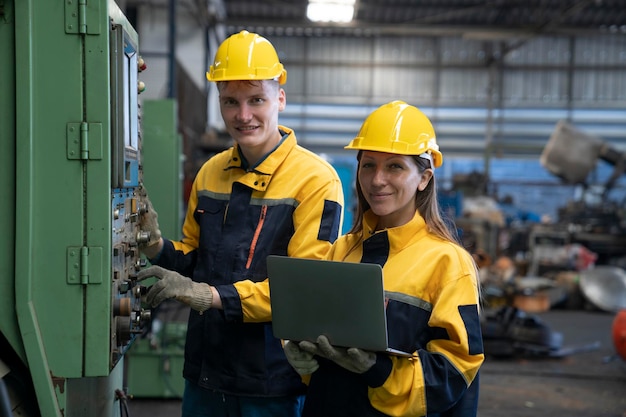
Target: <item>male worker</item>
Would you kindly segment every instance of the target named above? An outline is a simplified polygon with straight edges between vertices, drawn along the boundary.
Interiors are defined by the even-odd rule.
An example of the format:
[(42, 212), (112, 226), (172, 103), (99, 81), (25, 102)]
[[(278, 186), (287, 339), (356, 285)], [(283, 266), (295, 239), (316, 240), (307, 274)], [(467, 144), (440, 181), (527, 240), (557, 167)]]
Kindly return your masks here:
[[(159, 278), (146, 295), (146, 302), (154, 307), (167, 298), (174, 298), (191, 306), (185, 349), (183, 416), (255, 416), (288, 417), (299, 416), (306, 386), (286, 360), (280, 340), (273, 337), (266, 263), (269, 254), (322, 259), (338, 236), (342, 220), (343, 193), (338, 175), (331, 165), (318, 156), (298, 145), (294, 131), (278, 124), (278, 115), (286, 106), (286, 95), (281, 86), (286, 80), (287, 74), (270, 41), (256, 34), (243, 31), (229, 37), (219, 47), (206, 79), (217, 83), (221, 113), (227, 130), (235, 142), (235, 146), (211, 158), (200, 169), (193, 183), (181, 241), (173, 241), (160, 237), (156, 213), (151, 209), (143, 216), (141, 226), (151, 234), (150, 242), (142, 250), (154, 266), (139, 272), (138, 279)], [(144, 192), (145, 204), (151, 208), (150, 200)]]

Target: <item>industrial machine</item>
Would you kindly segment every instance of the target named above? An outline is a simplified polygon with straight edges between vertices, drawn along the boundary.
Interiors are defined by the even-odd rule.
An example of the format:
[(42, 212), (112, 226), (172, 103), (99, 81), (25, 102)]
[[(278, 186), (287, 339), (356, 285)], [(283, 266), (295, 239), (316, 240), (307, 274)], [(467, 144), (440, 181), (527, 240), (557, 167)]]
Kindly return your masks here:
[[(598, 137), (591, 135), (576, 128), (568, 122), (561, 121), (557, 124), (539, 160), (547, 170), (568, 184), (577, 185), (583, 189), (579, 197), (570, 201), (558, 211), (558, 221), (553, 224), (536, 226), (531, 233), (529, 245), (535, 259), (535, 267), (539, 264), (536, 259), (544, 252), (549, 253), (552, 247), (576, 244), (583, 246), (597, 255), (596, 264), (615, 265), (624, 268), (626, 264), (626, 211), (625, 198), (611, 198), (611, 193), (620, 178), (626, 171), (626, 154), (617, 150)], [(597, 175), (591, 175), (600, 160), (606, 162), (614, 168), (606, 181), (600, 181)], [(531, 271), (534, 275), (541, 271)]]
[(3, 203), (0, 218), (0, 415), (60, 417), (118, 416), (127, 413), (124, 380), (124, 355), (149, 319), (149, 312), (141, 308), (141, 288), (135, 281), (136, 272), (143, 264), (137, 245), (149, 237), (137, 225), (144, 208), (137, 196), (142, 182), (142, 147), (139, 94), (142, 88), (139, 73), (145, 68), (139, 54), (137, 33), (113, 0), (66, 1), (52, 0), (0, 0), (0, 141), (0, 191)]

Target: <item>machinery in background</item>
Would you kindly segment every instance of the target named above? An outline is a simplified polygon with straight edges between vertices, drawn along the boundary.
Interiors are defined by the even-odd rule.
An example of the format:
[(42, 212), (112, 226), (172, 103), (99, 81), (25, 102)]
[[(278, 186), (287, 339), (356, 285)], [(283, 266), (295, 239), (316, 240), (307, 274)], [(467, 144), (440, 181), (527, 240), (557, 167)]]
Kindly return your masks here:
[(596, 307), (604, 311), (615, 312), (626, 309), (626, 271), (618, 267), (607, 265), (600, 265), (580, 272), (579, 277), (579, 282), (580, 288), (586, 299)]
[(184, 361), (184, 349), (186, 337), (188, 308), (182, 308), (181, 303), (172, 300), (161, 304), (154, 314), (154, 319), (150, 331), (137, 338), (134, 342), (126, 357), (128, 392), (135, 398), (182, 398), (184, 387), (183, 369)]
[[(527, 311), (544, 311), (555, 305), (577, 308), (585, 306), (613, 311), (625, 307), (626, 287), (623, 278), (626, 265), (626, 193), (617, 184), (626, 170), (626, 154), (616, 150), (600, 139), (582, 132), (562, 120), (556, 126), (540, 158), (540, 162), (548, 171), (569, 185), (579, 187), (582, 192), (558, 210), (557, 220), (553, 222), (540, 217), (518, 216), (521, 221), (508, 223), (505, 202), (489, 197), (486, 178), (476, 172), (454, 178), (454, 193), (442, 194), (444, 198), (459, 194), (464, 198), (462, 204), (458, 204), (458, 198), (440, 203), (445, 212), (451, 207), (464, 245), (472, 252), (480, 268), (485, 297), (489, 306), (513, 305)], [(609, 176), (596, 167), (600, 160), (613, 166)], [(594, 298), (598, 288), (606, 289)]]
[(75, 1), (5, 0), (0, 8), (0, 80), (4, 87), (0, 99), (0, 144), (0, 191), (3, 196), (0, 249), (0, 393), (2, 415), (61, 417), (112, 417), (127, 414), (124, 369), (125, 354), (151, 317), (141, 306), (141, 288), (134, 279), (143, 263), (137, 245), (150, 237), (138, 227), (138, 219), (145, 209), (137, 197), (142, 178), (140, 111), (138, 96), (143, 87), (138, 74), (146, 67), (139, 55), (137, 33), (113, 0)]
[[(583, 190), (580, 198), (570, 201), (560, 209), (558, 221), (553, 224), (536, 226), (531, 232), (529, 246), (533, 255), (532, 274), (540, 274), (544, 261), (549, 259), (554, 249), (566, 245), (581, 245), (598, 256), (594, 263), (626, 267), (626, 201), (613, 201), (609, 196), (620, 177), (626, 170), (626, 154), (619, 152), (597, 137), (584, 133), (565, 121), (560, 121), (557, 125), (542, 153), (540, 161), (545, 168), (568, 184), (580, 185)], [(613, 172), (603, 184), (591, 184), (589, 178), (599, 159), (613, 165)]]

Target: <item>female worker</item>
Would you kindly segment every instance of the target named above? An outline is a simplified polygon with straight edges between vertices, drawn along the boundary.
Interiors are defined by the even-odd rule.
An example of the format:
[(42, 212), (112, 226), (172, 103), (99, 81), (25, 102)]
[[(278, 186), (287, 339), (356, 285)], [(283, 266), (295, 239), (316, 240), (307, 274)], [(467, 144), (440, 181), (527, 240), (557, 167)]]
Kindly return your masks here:
[(302, 417), (359, 416), (476, 416), (478, 400), (478, 372), (484, 358), (479, 317), (479, 293), (476, 268), (470, 254), (459, 245), (440, 217), (433, 169), (443, 164), (431, 122), (420, 110), (401, 101), (393, 101), (378, 108), (365, 120), (358, 135), (346, 148), (357, 150), (358, 169), (356, 187), (359, 202), (352, 231), (336, 240), (326, 259), (350, 262), (377, 263), (383, 267), (390, 348), (415, 353), (410, 358), (356, 349), (331, 346), (325, 336), (319, 336), (317, 343), (285, 341), (285, 352), (290, 363), (302, 375), (310, 375), (309, 387)]

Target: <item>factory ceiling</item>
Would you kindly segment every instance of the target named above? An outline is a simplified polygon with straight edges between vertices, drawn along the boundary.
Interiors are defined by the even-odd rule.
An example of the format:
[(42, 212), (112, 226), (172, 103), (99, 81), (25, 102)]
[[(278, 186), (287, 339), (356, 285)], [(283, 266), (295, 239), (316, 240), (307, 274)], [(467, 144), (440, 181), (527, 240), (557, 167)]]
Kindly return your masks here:
[(356, 0), (354, 20), (347, 24), (313, 23), (306, 18), (308, 0), (190, 0), (198, 8), (198, 16), (203, 16), (206, 22), (219, 23), (233, 30), (239, 27), (254, 27), (286, 31), (295, 35), (336, 35), (340, 34), (363, 36), (384, 34), (391, 35), (431, 34), (435, 35), (458, 34), (485, 38), (512, 35), (532, 36), (550, 34), (587, 35), (591, 33), (617, 32), (626, 34), (626, 0)]

